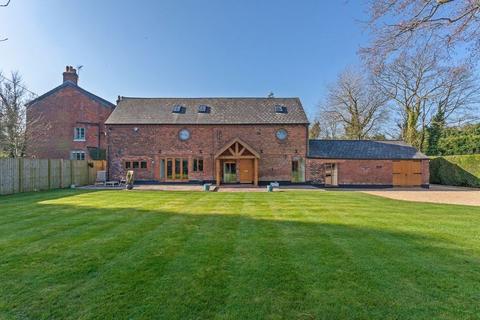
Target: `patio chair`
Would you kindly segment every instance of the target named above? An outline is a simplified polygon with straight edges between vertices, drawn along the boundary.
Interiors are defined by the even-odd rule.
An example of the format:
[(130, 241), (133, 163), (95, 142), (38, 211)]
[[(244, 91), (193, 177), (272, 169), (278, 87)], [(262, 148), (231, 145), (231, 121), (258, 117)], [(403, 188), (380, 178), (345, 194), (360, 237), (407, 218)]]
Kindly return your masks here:
[(105, 185), (106, 183), (106, 171), (102, 170), (98, 171), (97, 170), (96, 176), (95, 185)]

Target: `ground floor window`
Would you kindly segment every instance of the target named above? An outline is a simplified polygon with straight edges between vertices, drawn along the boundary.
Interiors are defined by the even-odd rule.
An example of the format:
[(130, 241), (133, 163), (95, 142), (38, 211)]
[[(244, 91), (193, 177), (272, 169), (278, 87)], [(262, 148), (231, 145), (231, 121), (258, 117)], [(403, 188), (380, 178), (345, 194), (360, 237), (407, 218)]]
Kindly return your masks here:
[(125, 161), (125, 169), (132, 169), (130, 168), (137, 169), (147, 169), (147, 161), (145, 160), (141, 160), (139, 161)]
[(71, 159), (74, 160), (85, 160), (85, 152), (83, 151), (71, 151)]
[(193, 160), (193, 172), (203, 172), (203, 159), (197, 159), (197, 158)]

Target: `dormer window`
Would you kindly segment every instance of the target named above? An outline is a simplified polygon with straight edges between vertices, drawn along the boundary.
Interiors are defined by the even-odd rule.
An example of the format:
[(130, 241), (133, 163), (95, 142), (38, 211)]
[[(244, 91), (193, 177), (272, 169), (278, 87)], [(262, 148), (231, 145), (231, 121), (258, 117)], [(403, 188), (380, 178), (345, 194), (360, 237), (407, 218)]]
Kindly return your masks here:
[(175, 105), (172, 110), (172, 113), (185, 113), (185, 107), (184, 107), (180, 105)]
[(198, 108), (198, 113), (210, 113), (210, 107), (206, 105), (199, 105)]
[(287, 107), (280, 105), (276, 105), (275, 108), (275, 112), (278, 113), (287, 113)]

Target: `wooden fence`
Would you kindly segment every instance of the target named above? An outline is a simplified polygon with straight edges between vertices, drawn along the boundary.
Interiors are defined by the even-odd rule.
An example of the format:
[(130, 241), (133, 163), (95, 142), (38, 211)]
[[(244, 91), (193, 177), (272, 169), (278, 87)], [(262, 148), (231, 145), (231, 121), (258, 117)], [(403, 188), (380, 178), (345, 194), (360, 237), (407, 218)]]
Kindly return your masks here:
[(70, 187), (71, 185), (80, 186), (91, 184), (95, 182), (97, 170), (106, 170), (106, 161), (67, 160), (59, 159), (35, 159), (9, 158), (7, 159), (0, 159), (0, 195), (17, 193)]

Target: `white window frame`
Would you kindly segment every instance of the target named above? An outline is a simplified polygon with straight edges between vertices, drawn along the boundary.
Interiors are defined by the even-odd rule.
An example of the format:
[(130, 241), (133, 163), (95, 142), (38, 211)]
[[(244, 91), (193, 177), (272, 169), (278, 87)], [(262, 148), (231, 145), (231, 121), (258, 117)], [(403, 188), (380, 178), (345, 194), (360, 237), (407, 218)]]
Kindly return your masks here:
[[(86, 141), (85, 137), (86, 133), (86, 131), (84, 127), (75, 127), (74, 130), (74, 141)], [(82, 132), (83, 132), (83, 135), (79, 134)], [(78, 132), (78, 136), (77, 134)]]
[(71, 151), (70, 156), (71, 160), (86, 160), (86, 155), (85, 151), (79, 150), (73, 150), (75, 151)]

